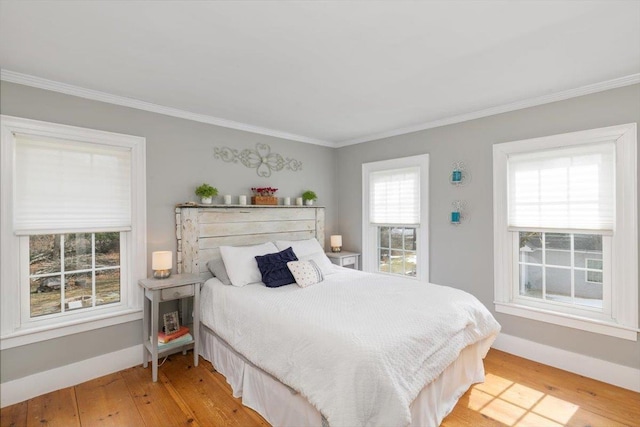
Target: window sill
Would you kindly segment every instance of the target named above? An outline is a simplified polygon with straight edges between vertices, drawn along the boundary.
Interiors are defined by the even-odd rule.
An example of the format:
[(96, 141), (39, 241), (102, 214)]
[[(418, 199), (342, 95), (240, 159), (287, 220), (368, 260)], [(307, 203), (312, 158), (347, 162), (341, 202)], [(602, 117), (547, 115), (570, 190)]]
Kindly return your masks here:
[(85, 319), (81, 319), (69, 322), (57, 324), (53, 326), (19, 330), (0, 337), (0, 350), (8, 349), (38, 342), (110, 326), (142, 319), (142, 309), (128, 309), (115, 313), (105, 314), (99, 317), (95, 317), (89, 320)]
[(638, 329), (624, 326), (611, 322), (602, 321), (536, 308), (513, 303), (494, 302), (496, 312), (522, 317), (530, 319), (577, 329), (615, 337), (632, 341), (637, 341)]

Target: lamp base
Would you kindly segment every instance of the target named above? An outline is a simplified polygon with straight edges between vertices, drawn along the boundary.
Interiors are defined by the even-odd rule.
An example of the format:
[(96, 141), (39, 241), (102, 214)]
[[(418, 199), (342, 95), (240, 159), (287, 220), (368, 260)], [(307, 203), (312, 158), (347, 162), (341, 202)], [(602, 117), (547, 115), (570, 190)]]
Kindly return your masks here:
[(341, 252), (341, 247), (339, 246), (335, 247), (331, 247), (332, 252)]
[(153, 277), (156, 279), (165, 279), (171, 276), (171, 269), (167, 269), (165, 270), (153, 270)]

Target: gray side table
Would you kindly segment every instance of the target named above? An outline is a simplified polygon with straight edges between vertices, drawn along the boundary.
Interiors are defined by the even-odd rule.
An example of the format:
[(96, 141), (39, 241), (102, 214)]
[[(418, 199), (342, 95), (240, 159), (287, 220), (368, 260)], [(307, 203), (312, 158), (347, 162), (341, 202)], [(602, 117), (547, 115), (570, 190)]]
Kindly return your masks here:
[[(186, 351), (187, 347), (193, 345), (194, 357), (194, 365), (198, 367), (199, 335), (199, 303), (200, 285), (204, 282), (200, 276), (193, 274), (175, 274), (166, 279), (158, 279), (150, 278), (138, 280), (139, 285), (144, 288), (143, 343), (143, 366), (147, 368), (149, 359), (151, 355), (152, 367), (152, 376), (153, 382), (157, 382), (158, 356), (171, 354), (180, 351)], [(182, 325), (188, 325), (187, 302), (186, 298), (193, 298), (193, 324), (188, 326), (193, 337), (192, 341), (173, 345), (169, 344), (160, 350), (158, 346), (159, 316), (159, 306), (160, 302), (176, 300), (182, 300)]]
[(342, 267), (353, 266), (354, 269), (359, 270), (359, 261), (360, 253), (351, 252), (345, 251), (339, 252), (326, 252), (327, 257), (331, 260), (331, 262)]

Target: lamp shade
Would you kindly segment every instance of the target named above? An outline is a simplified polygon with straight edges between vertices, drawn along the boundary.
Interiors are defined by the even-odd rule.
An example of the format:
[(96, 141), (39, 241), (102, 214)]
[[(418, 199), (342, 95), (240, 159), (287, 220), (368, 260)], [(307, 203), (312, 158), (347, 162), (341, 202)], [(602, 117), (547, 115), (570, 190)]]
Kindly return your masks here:
[(172, 267), (172, 251), (157, 251), (152, 253), (152, 270), (170, 270)]
[(341, 247), (342, 245), (342, 236), (340, 235), (331, 235), (330, 239), (330, 243), (331, 247)]

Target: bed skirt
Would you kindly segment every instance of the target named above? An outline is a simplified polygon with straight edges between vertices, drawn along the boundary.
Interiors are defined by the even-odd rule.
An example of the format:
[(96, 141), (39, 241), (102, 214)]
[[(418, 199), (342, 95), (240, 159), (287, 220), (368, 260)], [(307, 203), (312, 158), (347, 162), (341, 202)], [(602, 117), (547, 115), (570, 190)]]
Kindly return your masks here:
[[(305, 397), (254, 365), (234, 350), (210, 329), (202, 324), (200, 328), (200, 353), (203, 358), (211, 362), (215, 369), (223, 375), (232, 388), (233, 396), (242, 399), (242, 403), (262, 415), (271, 425), (281, 427), (294, 427), (305, 426), (328, 427), (327, 422), (318, 410), (309, 403)], [(482, 361), (495, 337), (492, 336), (463, 350), (457, 359), (447, 367), (439, 377), (425, 386), (411, 405), (412, 422), (409, 426), (439, 426), (443, 419), (452, 411), (458, 400), (472, 384), (484, 381), (484, 367)]]

